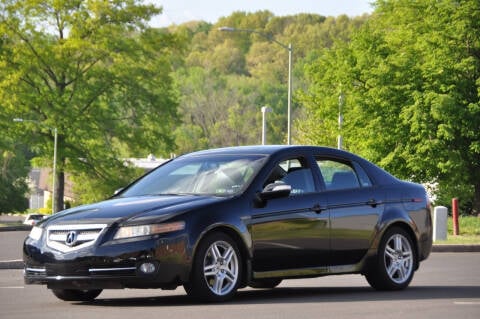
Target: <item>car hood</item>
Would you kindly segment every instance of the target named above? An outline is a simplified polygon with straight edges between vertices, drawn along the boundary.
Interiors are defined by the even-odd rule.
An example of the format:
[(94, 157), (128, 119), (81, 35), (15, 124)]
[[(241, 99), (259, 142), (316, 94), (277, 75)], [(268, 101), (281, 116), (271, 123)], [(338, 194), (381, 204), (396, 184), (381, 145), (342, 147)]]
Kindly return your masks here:
[(145, 196), (122, 198), (120, 197), (100, 202), (93, 204), (80, 206), (60, 212), (43, 221), (43, 226), (48, 226), (54, 224), (84, 224), (88, 223), (103, 224), (111, 224), (115, 222), (119, 223), (140, 224), (150, 222), (161, 222), (190, 210), (221, 201), (225, 200), (225, 198), (219, 197), (184, 195), (160, 195), (158, 196)]

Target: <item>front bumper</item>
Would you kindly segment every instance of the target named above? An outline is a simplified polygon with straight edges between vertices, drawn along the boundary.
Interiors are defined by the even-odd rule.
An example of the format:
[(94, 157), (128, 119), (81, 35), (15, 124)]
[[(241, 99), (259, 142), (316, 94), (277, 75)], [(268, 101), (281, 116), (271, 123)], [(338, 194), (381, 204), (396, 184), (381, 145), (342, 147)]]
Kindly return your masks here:
[(67, 253), (58, 251), (48, 246), (42, 241), (37, 241), (27, 238), (24, 244), (24, 279), (26, 284), (44, 284), (53, 289), (97, 289), (120, 288), (155, 288), (172, 289), (188, 280), (190, 268), (190, 260), (186, 235), (178, 234), (165, 237), (155, 236), (137, 240), (112, 241)]

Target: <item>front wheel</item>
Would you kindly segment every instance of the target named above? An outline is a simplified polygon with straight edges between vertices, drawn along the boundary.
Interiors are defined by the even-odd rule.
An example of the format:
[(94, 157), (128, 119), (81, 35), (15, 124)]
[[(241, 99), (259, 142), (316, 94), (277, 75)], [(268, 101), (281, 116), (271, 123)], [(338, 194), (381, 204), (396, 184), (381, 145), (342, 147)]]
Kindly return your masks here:
[(235, 293), (241, 281), (242, 267), (242, 261), (236, 242), (226, 234), (218, 232), (207, 236), (199, 245), (193, 264), (192, 272), (189, 283), (184, 285), (186, 291), (189, 296), (203, 301), (216, 302), (224, 301), (230, 299)]
[(65, 301), (90, 301), (95, 299), (102, 291), (101, 289), (89, 290), (85, 290), (65, 289), (52, 289), (53, 294), (58, 298)]
[(393, 227), (385, 233), (380, 244), (376, 259), (366, 274), (366, 278), (368, 282), (374, 289), (381, 290), (400, 290), (406, 288), (412, 280), (416, 263), (416, 256), (410, 236), (406, 231), (398, 227)]

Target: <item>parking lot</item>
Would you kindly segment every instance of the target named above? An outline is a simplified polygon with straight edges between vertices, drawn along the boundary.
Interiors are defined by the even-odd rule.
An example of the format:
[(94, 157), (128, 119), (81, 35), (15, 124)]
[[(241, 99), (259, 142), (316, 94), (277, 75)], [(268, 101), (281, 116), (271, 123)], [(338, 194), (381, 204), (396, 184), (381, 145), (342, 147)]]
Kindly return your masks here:
[(356, 275), (325, 277), (321, 278), (285, 281), (275, 290), (241, 289), (235, 299), (227, 303), (210, 305), (194, 303), (187, 298), (182, 288), (173, 291), (151, 290), (114, 290), (104, 291), (94, 303), (73, 303), (58, 301), (44, 286), (24, 286), (21, 270), (0, 270), (0, 304), (2, 318), (49, 318), (61, 316), (65, 318), (99, 318), (103, 319), (116, 318), (147, 318), (151, 316), (158, 318), (269, 318), (406, 318), (480, 318), (480, 253), (434, 253), (422, 264), (408, 290), (396, 292), (377, 292), (371, 289), (362, 276)]

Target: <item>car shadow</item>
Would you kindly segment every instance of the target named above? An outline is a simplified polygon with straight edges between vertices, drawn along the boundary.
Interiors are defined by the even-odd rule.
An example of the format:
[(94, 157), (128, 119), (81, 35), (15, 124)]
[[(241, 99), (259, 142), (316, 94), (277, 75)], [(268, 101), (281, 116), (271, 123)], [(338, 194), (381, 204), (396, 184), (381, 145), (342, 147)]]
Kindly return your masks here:
[[(376, 291), (369, 287), (297, 287), (279, 287), (274, 289), (256, 290), (240, 290), (233, 299), (222, 304), (229, 305), (247, 304), (252, 305), (256, 304), (295, 303), (347, 302), (358, 301), (384, 301), (399, 300), (401, 301), (435, 299), (466, 299), (479, 298), (480, 294), (480, 286), (414, 286), (402, 291)], [(101, 296), (97, 299), (91, 302), (73, 303), (77, 305), (85, 305), (101, 307), (130, 307), (139, 306), (143, 307), (154, 306), (189, 306), (199, 304), (203, 304), (194, 301), (185, 295), (173, 295), (171, 296), (145, 297), (123, 298), (110, 298), (102, 299)]]

